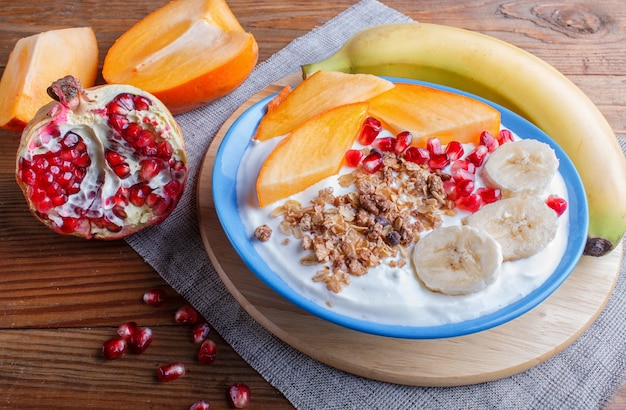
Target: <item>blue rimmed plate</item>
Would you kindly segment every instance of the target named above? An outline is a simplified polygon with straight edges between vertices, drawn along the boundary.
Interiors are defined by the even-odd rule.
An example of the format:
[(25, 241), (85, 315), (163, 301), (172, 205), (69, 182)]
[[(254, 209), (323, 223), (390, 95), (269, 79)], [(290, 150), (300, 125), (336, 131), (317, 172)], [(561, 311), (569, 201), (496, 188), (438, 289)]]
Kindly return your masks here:
[(278, 294), (308, 312), (336, 324), (360, 331), (389, 337), (417, 339), (455, 337), (489, 329), (512, 320), (537, 306), (563, 283), (577, 264), (583, 250), (587, 235), (588, 215), (586, 199), (581, 180), (574, 166), (557, 144), (535, 126), (507, 109), (465, 92), (433, 84), (403, 79), (388, 78), (393, 81), (418, 83), (472, 97), (491, 105), (501, 112), (503, 124), (520, 136), (536, 139), (550, 145), (555, 151), (560, 163), (559, 171), (563, 178), (567, 189), (569, 210), (567, 215), (569, 230), (565, 252), (555, 269), (542, 284), (520, 299), (497, 310), (479, 317), (443, 325), (421, 326), (381, 323), (361, 318), (357, 311), (352, 315), (338, 312), (321, 303), (312, 300), (288, 284), (259, 253), (252, 242), (250, 233), (241, 219), (237, 196), (237, 176), (241, 162), (258, 123), (264, 114), (266, 105), (274, 96), (269, 96), (250, 107), (236, 120), (227, 132), (218, 150), (214, 165), (212, 185), (215, 208), (221, 224), (232, 245), (249, 269)]

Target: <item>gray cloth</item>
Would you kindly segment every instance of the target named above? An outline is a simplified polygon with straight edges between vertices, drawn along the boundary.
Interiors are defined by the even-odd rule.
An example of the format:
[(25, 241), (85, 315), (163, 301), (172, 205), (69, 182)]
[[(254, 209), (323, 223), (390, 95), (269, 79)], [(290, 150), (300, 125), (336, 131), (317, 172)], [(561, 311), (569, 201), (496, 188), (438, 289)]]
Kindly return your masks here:
[(295, 40), (266, 61), (259, 64), (246, 82), (230, 95), (197, 110), (178, 116), (188, 145), (190, 178), (184, 197), (174, 213), (162, 224), (134, 235), (126, 240), (174, 289), (199, 310), (233, 348), (270, 383), (280, 390), (295, 407), (303, 409), (396, 409), (405, 408), (496, 409), (513, 408), (536, 409), (590, 409), (604, 407), (626, 381), (626, 332), (624, 319), (626, 315), (626, 269), (623, 262), (617, 286), (604, 311), (588, 331), (567, 349), (544, 363), (520, 374), (484, 384), (449, 388), (427, 388), (398, 385), (370, 380), (339, 371), (316, 361), (285, 344), (256, 323), (230, 295), (212, 266), (203, 246), (199, 231), (196, 204), (196, 188), (201, 161), (212, 139), (226, 119), (248, 98), (280, 78), (299, 71), (299, 65), (319, 60), (329, 55), (357, 31), (376, 24), (409, 21), (408, 17), (373, 0), (363, 0), (320, 27)]

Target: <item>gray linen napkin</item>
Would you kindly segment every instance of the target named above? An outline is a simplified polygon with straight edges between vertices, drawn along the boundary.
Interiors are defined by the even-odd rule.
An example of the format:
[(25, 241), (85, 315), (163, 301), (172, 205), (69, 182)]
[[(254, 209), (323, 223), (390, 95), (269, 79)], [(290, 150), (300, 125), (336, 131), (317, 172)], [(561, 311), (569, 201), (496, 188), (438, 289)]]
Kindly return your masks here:
[(361, 409), (440, 408), (463, 409), (546, 408), (591, 409), (605, 406), (626, 381), (626, 327), (626, 266), (622, 263), (621, 274), (614, 293), (604, 311), (591, 328), (571, 346), (545, 363), (517, 375), (480, 385), (446, 388), (426, 388), (405, 386), (375, 381), (351, 375), (324, 365), (288, 346), (261, 327), (239, 305), (223, 285), (205, 252), (199, 232), (195, 195), (201, 161), (212, 139), (226, 119), (248, 98), (275, 81), (299, 70), (300, 65), (324, 58), (338, 48), (354, 33), (368, 26), (384, 23), (410, 21), (408, 17), (374, 0), (363, 0), (340, 14), (322, 26), (295, 40), (266, 61), (259, 64), (247, 81), (233, 93), (207, 106), (177, 117), (187, 140), (190, 165), (190, 180), (185, 195), (175, 212), (161, 225), (139, 233), (126, 240), (181, 295), (199, 310), (232, 347), (270, 383), (280, 390), (295, 407), (305, 409), (348, 408)]

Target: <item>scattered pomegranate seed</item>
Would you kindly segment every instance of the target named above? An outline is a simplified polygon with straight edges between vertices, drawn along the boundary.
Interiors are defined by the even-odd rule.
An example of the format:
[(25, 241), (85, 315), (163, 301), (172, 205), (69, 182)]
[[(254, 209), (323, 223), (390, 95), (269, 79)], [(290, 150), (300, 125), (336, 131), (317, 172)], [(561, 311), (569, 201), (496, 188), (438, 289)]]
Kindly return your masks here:
[[(166, 292), (162, 289), (152, 289), (143, 294), (143, 301), (147, 304), (155, 307), (159, 307), (163, 305), (167, 298)], [(145, 185), (142, 185), (135, 190), (134, 192), (131, 186), (131, 196), (130, 200), (134, 203), (133, 198), (138, 202), (142, 202), (138, 198), (140, 198), (139, 191), (145, 192), (145, 189), (141, 187), (145, 187), (149, 190), (150, 188)], [(143, 202), (145, 202), (145, 196), (140, 196), (143, 198)], [(140, 184), (134, 185), (136, 186)]]
[(193, 326), (191, 331), (192, 339), (195, 344), (201, 344), (206, 338), (210, 332), (210, 326), (205, 322), (200, 322)]
[(568, 206), (567, 201), (563, 198), (559, 197), (555, 195), (550, 195), (546, 200), (546, 204), (557, 213), (558, 216), (560, 216), (564, 213)]
[(482, 205), (482, 199), (478, 194), (474, 193), (468, 196), (464, 197), (460, 197), (455, 201), (458, 208), (462, 210), (468, 211), (473, 213), (479, 210)]
[(198, 314), (196, 310), (190, 306), (183, 306), (176, 311), (175, 315), (175, 319), (176, 323), (183, 324), (195, 324), (198, 319)]
[(396, 136), (393, 151), (398, 155), (402, 153), (410, 146), (413, 136), (409, 131), (403, 131)]
[(138, 354), (142, 353), (149, 347), (153, 340), (153, 333), (151, 329), (147, 327), (143, 327), (145, 328), (140, 328), (138, 332), (136, 332), (134, 336), (128, 344), (131, 351)]
[(369, 173), (372, 174), (376, 173), (382, 166), (383, 164), (382, 156), (377, 152), (372, 152), (366, 156), (363, 160), (361, 165), (364, 170)]
[(250, 400), (250, 388), (246, 385), (241, 383), (237, 383), (230, 386), (229, 391), (230, 398), (235, 408), (243, 408), (247, 406)]
[(430, 158), (428, 161), (428, 165), (431, 170), (436, 170), (445, 168), (446, 166), (450, 164), (450, 160), (447, 154), (443, 153), (439, 154), (431, 154)]
[(202, 400), (200, 400), (190, 406), (189, 410), (208, 410), (210, 409), (210, 405), (209, 402)]
[(498, 148), (499, 144), (498, 140), (489, 132), (487, 131), (483, 131), (480, 136), (480, 145), (483, 145), (487, 147), (489, 153), (493, 152), (494, 151)]
[(176, 362), (161, 366), (157, 370), (157, 376), (160, 382), (168, 382), (182, 377), (185, 375), (186, 371), (184, 364), (180, 362)]
[(363, 127), (359, 136), (357, 139), (358, 142), (363, 145), (370, 145), (382, 130), (382, 126), (379, 120), (372, 117), (368, 117), (364, 122)]
[(464, 148), (462, 144), (458, 141), (450, 141), (446, 147), (445, 152), (448, 156), (451, 161), (454, 161), (459, 159), (463, 156), (464, 152)]
[(117, 330), (117, 334), (129, 343), (133, 339), (138, 332), (139, 328), (136, 322), (126, 322), (119, 326)]
[(462, 159), (458, 159), (452, 163), (450, 170), (452, 177), (457, 180), (462, 179), (469, 179), (470, 174), (472, 180), (476, 172), (476, 166), (472, 163), (468, 161)]
[(121, 356), (126, 352), (127, 348), (127, 344), (126, 340), (119, 336), (110, 339), (104, 342), (101, 349), (103, 355), (106, 359), (111, 360), (117, 358)]
[(351, 149), (346, 152), (345, 156), (346, 164), (347, 166), (354, 167), (358, 166), (361, 160), (364, 156), (363, 152), (360, 150), (355, 149)]
[(476, 166), (476, 167), (480, 167), (483, 163), (488, 153), (487, 147), (483, 145), (478, 145), (465, 159), (470, 162)]
[(501, 198), (501, 193), (500, 189), (496, 188), (487, 188), (481, 187), (476, 190), (476, 192), (481, 198), (483, 203), (486, 204), (495, 202)]
[(503, 145), (505, 143), (514, 141), (513, 134), (508, 130), (504, 129), (499, 131), (498, 138), (499, 145)]
[(432, 137), (427, 139), (427, 149), (431, 156), (440, 155), (445, 153), (444, 149), (439, 138), (435, 137)]
[(428, 162), (429, 156), (429, 152), (424, 148), (412, 146), (407, 148), (404, 154), (405, 159), (414, 163), (419, 164), (424, 164)]
[(209, 339), (205, 339), (201, 344), (197, 354), (197, 359), (202, 363), (207, 364), (211, 364), (215, 362), (216, 356), (216, 348), (217, 350), (216, 344), (213, 340)]

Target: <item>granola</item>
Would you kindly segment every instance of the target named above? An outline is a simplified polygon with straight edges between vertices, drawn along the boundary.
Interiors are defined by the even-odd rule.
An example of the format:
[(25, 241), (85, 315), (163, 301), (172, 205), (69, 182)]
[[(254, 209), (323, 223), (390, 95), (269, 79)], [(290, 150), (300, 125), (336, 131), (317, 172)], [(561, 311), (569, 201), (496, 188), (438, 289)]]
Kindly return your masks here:
[[(350, 283), (351, 276), (360, 276), (366, 274), (370, 268), (386, 263), (393, 267), (401, 267), (406, 263), (410, 248), (419, 238), (422, 231), (441, 227), (443, 214), (451, 215), (455, 213), (455, 203), (447, 198), (443, 186), (443, 181), (450, 177), (446, 174), (430, 171), (427, 166), (418, 165), (390, 152), (384, 152), (383, 157), (383, 168), (371, 175), (358, 166), (352, 172), (338, 176), (340, 187), (350, 188), (346, 194), (336, 195), (331, 187), (320, 190), (315, 198), (306, 206), (295, 200), (289, 200), (272, 211), (271, 217), (283, 217), (278, 229), (283, 233), (301, 241), (302, 249), (311, 252), (299, 261), (304, 265), (322, 265), (312, 280), (316, 282), (323, 282), (328, 290), (338, 293)], [(267, 235), (266, 229), (258, 227), (259, 240)]]

